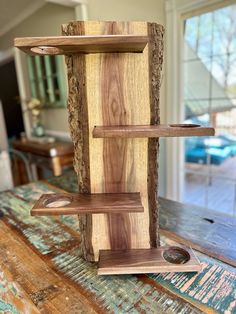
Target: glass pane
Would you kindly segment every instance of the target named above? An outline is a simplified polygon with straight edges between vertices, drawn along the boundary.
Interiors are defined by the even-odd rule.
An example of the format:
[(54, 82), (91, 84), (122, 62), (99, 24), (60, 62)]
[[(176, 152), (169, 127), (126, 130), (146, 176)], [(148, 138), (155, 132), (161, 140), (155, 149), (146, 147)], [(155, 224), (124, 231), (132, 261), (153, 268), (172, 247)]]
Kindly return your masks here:
[[(185, 118), (193, 120), (194, 120), (196, 124), (198, 119), (199, 120), (201, 120), (203, 125), (205, 126), (209, 126), (209, 116), (208, 114), (210, 110), (210, 102), (211, 101), (202, 99), (196, 100), (186, 99), (188, 100), (184, 100), (185, 110)], [(193, 121), (188, 121), (191, 123), (193, 123)], [(198, 121), (199, 124), (200, 121)]]
[(185, 41), (184, 44), (184, 58), (185, 62), (189, 61), (198, 60), (198, 56), (196, 54), (194, 49)]
[(224, 54), (220, 55), (217, 55), (212, 57), (212, 65), (211, 72), (215, 82), (215, 85), (219, 85), (220, 90), (221, 88), (226, 97), (235, 97), (236, 95), (236, 53), (232, 53), (228, 55)]
[(235, 34), (236, 24), (236, 5), (231, 5), (233, 6), (226, 7), (222, 9), (220, 9), (214, 12), (214, 24), (213, 31), (214, 29), (213, 49), (213, 53), (214, 55), (231, 53), (236, 51), (236, 38)]
[(198, 37), (198, 41), (197, 54), (200, 58), (200, 59), (204, 58), (209, 57), (212, 55), (212, 49), (213, 34), (212, 30), (213, 20), (213, 15), (210, 11), (210, 13), (204, 14), (200, 16), (199, 30)]
[[(196, 51), (197, 47), (198, 30), (199, 18), (200, 17), (194, 17), (185, 21), (185, 41), (188, 46), (194, 51)], [(184, 60), (192, 59), (191, 55), (189, 55), (185, 53), (184, 56)], [(190, 51), (191, 53), (191, 50)]]
[(197, 174), (186, 173), (185, 176), (185, 182), (186, 182), (184, 190), (184, 202), (204, 207), (206, 207), (206, 178), (203, 176), (195, 175)]
[(212, 164), (212, 174), (222, 177), (231, 179), (236, 180), (236, 127), (235, 123), (236, 119), (236, 108), (228, 111), (221, 111), (212, 114), (212, 123), (214, 124), (216, 131), (216, 136), (209, 139), (208, 144), (211, 149), (211, 153), (214, 158), (214, 162)]
[(228, 180), (225, 180), (213, 177), (209, 182), (207, 187), (208, 191), (207, 196), (207, 207), (213, 210), (219, 211), (229, 215), (233, 215), (234, 211), (234, 199), (235, 187), (235, 183), (232, 182)]
[(196, 123), (206, 126), (213, 126), (217, 132), (215, 137), (194, 137), (185, 139), (185, 186), (184, 201), (216, 210), (232, 215), (236, 205), (235, 201), (236, 181), (236, 70), (236, 38), (235, 34), (236, 24), (236, 4), (228, 7), (189, 19), (185, 22), (184, 67), (184, 95), (185, 123)]
[(196, 100), (199, 99), (209, 99), (210, 83), (210, 78), (211, 74), (210, 73), (207, 69), (206, 67), (200, 59), (198, 59), (198, 60), (185, 62), (184, 67), (184, 99)]
[[(220, 98), (215, 97), (215, 98), (210, 99), (209, 104), (209, 113), (212, 113), (216, 115), (217, 116), (221, 117), (225, 116), (220, 113), (227, 112), (232, 109), (236, 107), (235, 106), (233, 102), (230, 98), (224, 98), (218, 97)], [(213, 125), (214, 127), (216, 126), (214, 125)]]

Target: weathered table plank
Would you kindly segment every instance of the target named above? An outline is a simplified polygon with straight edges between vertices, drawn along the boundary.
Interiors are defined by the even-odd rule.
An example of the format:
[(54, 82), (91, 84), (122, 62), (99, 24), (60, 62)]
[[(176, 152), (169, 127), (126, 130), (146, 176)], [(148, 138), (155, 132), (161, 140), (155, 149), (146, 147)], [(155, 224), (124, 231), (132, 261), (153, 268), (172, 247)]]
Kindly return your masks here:
[(30, 298), (16, 281), (11, 272), (1, 263), (0, 266), (0, 313), (25, 313), (38, 314), (40, 313), (36, 306), (35, 306)]
[(37, 306), (41, 313), (95, 313), (98, 308), (95, 304), (89, 302), (89, 299), (85, 298), (82, 293), (57, 274), (52, 269), (49, 264), (47, 264), (23, 241), (18, 236), (16, 240), (16, 233), (3, 223), (0, 221), (0, 261), (1, 267), (4, 266), (9, 270), (12, 276), (12, 281), (17, 282), (24, 290), (31, 302), (32, 302)]
[(164, 235), (173, 239), (182, 244), (189, 245), (193, 248), (210, 256), (214, 257), (231, 265), (236, 267), (236, 219), (211, 210), (212, 211), (196, 206), (183, 204), (178, 202), (171, 201), (163, 198), (159, 198), (160, 210), (160, 232)]

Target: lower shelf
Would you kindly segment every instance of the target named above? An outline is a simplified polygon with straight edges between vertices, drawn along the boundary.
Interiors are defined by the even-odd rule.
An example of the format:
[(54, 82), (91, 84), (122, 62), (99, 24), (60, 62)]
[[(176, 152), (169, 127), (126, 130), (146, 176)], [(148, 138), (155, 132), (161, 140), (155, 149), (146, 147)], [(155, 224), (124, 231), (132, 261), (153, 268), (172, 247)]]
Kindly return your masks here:
[(89, 213), (93, 214), (106, 213), (114, 213), (137, 212), (143, 212), (144, 210), (141, 201), (140, 193), (111, 193), (91, 194), (69, 193), (53, 193), (49, 194), (43, 194), (33, 207), (31, 211), (32, 216), (36, 215), (40, 216), (55, 215), (61, 215), (84, 214)]
[(130, 274), (151, 273), (176, 272), (197, 272), (201, 270), (201, 265), (191, 249), (183, 246), (173, 246), (169, 247), (160, 247), (152, 249), (143, 249), (121, 250), (100, 250), (98, 269), (98, 275)]
[(213, 136), (215, 132), (213, 128), (209, 127), (201, 127), (200, 125), (192, 124), (173, 124), (169, 125), (131, 125), (109, 126), (95, 126), (93, 132), (93, 137), (96, 138), (146, 138), (167, 137), (175, 137), (198, 136)]

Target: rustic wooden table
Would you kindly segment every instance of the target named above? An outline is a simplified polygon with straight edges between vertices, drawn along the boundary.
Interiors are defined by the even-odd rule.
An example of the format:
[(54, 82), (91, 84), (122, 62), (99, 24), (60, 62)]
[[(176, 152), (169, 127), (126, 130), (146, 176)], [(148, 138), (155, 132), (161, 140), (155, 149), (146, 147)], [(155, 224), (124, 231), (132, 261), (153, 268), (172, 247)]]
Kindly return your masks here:
[[(43, 178), (42, 169), (46, 169), (51, 170), (54, 176), (58, 176), (62, 174), (63, 169), (66, 167), (72, 167), (73, 163), (74, 150), (71, 142), (60, 141), (56, 141), (53, 143), (39, 143), (29, 140), (21, 141), (17, 140), (12, 143), (13, 148), (19, 152), (24, 155), (29, 164), (30, 165), (34, 164), (37, 168), (38, 176), (41, 180)], [(21, 184), (30, 182), (26, 179), (25, 181), (23, 174), (21, 174), (19, 179)], [(18, 169), (22, 169), (22, 165), (18, 165)], [(16, 156), (19, 164), (19, 160), (16, 154)]]
[(236, 252), (235, 220), (219, 214), (169, 201), (164, 199), (160, 199), (160, 219), (162, 244), (174, 244), (174, 241), (192, 245), (202, 265), (202, 271), (198, 273), (188, 273), (110, 276), (96, 276), (96, 265), (83, 260), (80, 251), (80, 234), (76, 216), (48, 217), (30, 217), (29, 212), (33, 203), (42, 193), (59, 191), (61, 189), (72, 192), (77, 192), (77, 185), (75, 176), (71, 173), (60, 177), (55, 177), (46, 182), (38, 182), (18, 187), (0, 194), (0, 313), (70, 313), (174, 313), (236, 313), (236, 272), (235, 268)]

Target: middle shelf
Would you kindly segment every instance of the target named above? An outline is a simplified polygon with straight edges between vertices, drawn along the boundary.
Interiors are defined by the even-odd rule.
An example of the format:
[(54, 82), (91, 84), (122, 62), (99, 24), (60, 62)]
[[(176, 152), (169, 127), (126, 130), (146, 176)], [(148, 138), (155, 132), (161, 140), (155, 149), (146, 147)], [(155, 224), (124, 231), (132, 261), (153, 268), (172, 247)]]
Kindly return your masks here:
[(84, 214), (89, 213), (93, 214), (106, 213), (114, 213), (137, 212), (143, 212), (144, 210), (141, 201), (140, 193), (105, 193), (91, 194), (69, 193), (53, 193), (49, 194), (43, 194), (40, 198), (35, 204), (31, 211), (31, 216), (63, 215)]
[(215, 132), (214, 128), (208, 127), (202, 127), (196, 124), (172, 124), (168, 125), (134, 125), (112, 126), (95, 126), (93, 130), (93, 138), (112, 138), (116, 137), (123, 138), (142, 138), (149, 137), (147, 138), (164, 137), (175, 137), (198, 136), (214, 136)]

